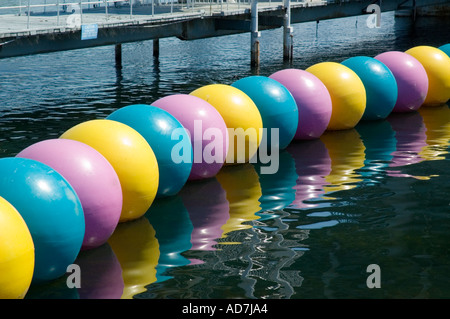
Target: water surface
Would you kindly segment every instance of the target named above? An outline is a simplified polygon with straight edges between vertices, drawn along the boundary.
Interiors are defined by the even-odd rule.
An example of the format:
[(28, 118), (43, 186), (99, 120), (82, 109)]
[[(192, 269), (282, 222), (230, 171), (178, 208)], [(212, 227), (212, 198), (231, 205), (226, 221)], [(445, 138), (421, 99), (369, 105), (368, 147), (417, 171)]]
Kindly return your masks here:
[[(339, 132), (327, 132), (319, 140), (294, 142), (280, 154), (280, 169), (275, 175), (261, 175), (257, 163), (223, 168), (214, 179), (187, 184), (177, 196), (156, 201), (144, 217), (132, 222), (120, 224), (107, 244), (94, 250), (81, 252), (77, 262), (83, 270), (83, 285), (81, 289), (68, 289), (64, 277), (42, 286), (32, 286), (26, 298), (352, 298), (450, 298), (449, 201), (449, 159), (450, 113), (448, 104), (408, 114), (393, 114), (386, 120), (360, 123), (355, 129)], [(114, 47), (109, 46), (0, 60), (0, 157), (14, 156), (24, 148), (41, 140), (58, 137), (70, 127), (87, 120), (106, 117), (118, 108), (137, 103), (149, 104), (163, 96), (175, 93), (188, 93), (201, 86), (212, 83), (230, 84), (240, 78), (254, 74), (268, 75), (287, 67), (304, 69), (320, 61), (340, 62), (349, 57), (360, 55), (374, 56), (389, 50), (406, 50), (416, 45), (440, 46), (450, 41), (450, 21), (436, 18), (421, 18), (414, 24), (407, 18), (395, 19), (393, 14), (383, 14), (381, 29), (368, 29), (364, 17), (350, 18), (294, 25), (294, 61), (290, 64), (282, 61), (282, 29), (263, 31), (261, 39), (261, 65), (259, 69), (250, 68), (250, 34), (244, 34), (186, 42), (176, 39), (162, 39), (159, 60), (152, 57), (152, 41), (123, 45), (123, 69), (116, 69), (114, 63)], [(377, 263), (381, 270), (381, 289), (368, 289), (366, 267)]]

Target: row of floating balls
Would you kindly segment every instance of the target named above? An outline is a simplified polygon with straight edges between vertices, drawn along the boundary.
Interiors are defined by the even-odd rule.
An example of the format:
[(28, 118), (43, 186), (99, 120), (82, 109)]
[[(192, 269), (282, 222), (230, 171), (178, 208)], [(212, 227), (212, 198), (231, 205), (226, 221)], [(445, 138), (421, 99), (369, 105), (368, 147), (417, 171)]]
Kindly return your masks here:
[[(240, 155), (247, 161), (253, 156), (251, 145), (259, 146), (263, 138), (261, 134), (247, 137), (245, 153), (229, 152), (230, 142), (228, 128), (256, 129), (265, 128), (279, 128), (279, 148), (283, 149), (293, 141), (318, 138), (327, 130), (340, 130), (353, 128), (359, 121), (384, 119), (392, 112), (413, 112), (423, 105), (444, 104), (450, 99), (450, 43), (439, 48), (421, 45), (405, 52), (389, 51), (372, 58), (363, 56), (354, 57), (341, 62), (321, 62), (305, 70), (286, 69), (276, 72), (268, 77), (254, 76), (243, 78), (230, 85), (214, 84), (203, 86), (188, 94), (175, 94), (164, 97), (148, 105), (131, 105), (118, 109), (106, 118), (87, 121), (72, 127), (58, 138), (41, 141), (26, 148), (14, 157), (0, 159), (0, 298), (24, 298), (32, 282), (40, 283), (55, 279), (66, 273), (68, 265), (74, 262), (80, 250), (98, 247), (106, 243), (119, 223), (139, 218), (147, 211), (156, 198), (177, 194), (187, 181), (215, 177), (226, 161), (235, 162)], [(189, 159), (175, 164), (171, 153), (181, 140), (188, 141), (190, 149), (181, 154)], [(215, 161), (196, 160), (196, 156), (208, 151), (215, 156)], [(175, 140), (172, 134), (178, 128), (179, 137)], [(215, 150), (208, 149), (215, 138)], [(272, 140), (266, 135), (268, 144)], [(234, 158), (226, 158), (232, 153)]]

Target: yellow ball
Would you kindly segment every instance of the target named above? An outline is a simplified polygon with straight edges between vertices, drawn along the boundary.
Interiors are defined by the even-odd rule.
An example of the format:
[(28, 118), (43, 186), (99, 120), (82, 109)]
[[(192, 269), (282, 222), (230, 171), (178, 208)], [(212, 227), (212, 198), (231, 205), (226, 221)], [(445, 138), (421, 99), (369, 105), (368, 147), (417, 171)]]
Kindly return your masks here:
[(223, 84), (212, 84), (201, 87), (190, 93), (190, 94), (201, 98), (209, 103), (218, 110), (225, 122), (228, 129), (229, 137), (229, 147), (226, 159), (226, 164), (247, 162), (256, 154), (262, 138), (262, 131), (263, 125), (261, 115), (256, 105), (250, 97), (242, 91), (234, 87)]
[(0, 299), (23, 299), (28, 291), (31, 284), (34, 270), (35, 258), (35, 253), (34, 244), (29, 230), (24, 220), (17, 210), (7, 201), (0, 196)]
[(340, 130), (349, 129), (355, 127), (361, 119), (364, 113), (366, 106), (366, 91), (363, 83), (357, 74), (349, 68), (339, 63), (333, 62), (321, 62), (306, 69), (306, 71), (311, 73), (320, 79), (327, 88), (330, 94), (332, 102), (332, 112), (329, 124), (326, 130)]
[(159, 171), (157, 161), (154, 152), (146, 140), (136, 131), (127, 125), (115, 121), (104, 119), (100, 119), (84, 122), (75, 126), (64, 133), (61, 138), (76, 140), (84, 143), (94, 148), (108, 160), (115, 170), (119, 178), (122, 187), (123, 199), (123, 203), (122, 210), (119, 222), (123, 222), (139, 218), (145, 214), (155, 199), (159, 183)]
[(417, 46), (404, 52), (414, 57), (422, 64), (426, 71), (428, 78), (429, 85), (428, 89), (428, 93), (424, 102), (423, 105), (438, 105), (446, 103), (450, 98), (450, 57), (445, 53), (439, 49), (429, 46)]

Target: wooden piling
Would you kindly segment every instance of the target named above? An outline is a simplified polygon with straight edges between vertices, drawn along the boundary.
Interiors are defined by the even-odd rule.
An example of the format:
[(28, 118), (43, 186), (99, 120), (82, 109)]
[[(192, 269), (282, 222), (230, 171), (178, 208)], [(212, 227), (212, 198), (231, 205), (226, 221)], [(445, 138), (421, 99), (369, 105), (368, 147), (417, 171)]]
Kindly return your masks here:
[(115, 58), (116, 68), (122, 69), (122, 43), (121, 45), (120, 43), (115, 45)]
[(153, 40), (153, 56), (156, 58), (160, 57), (159, 56), (160, 47), (159, 42), (159, 38)]

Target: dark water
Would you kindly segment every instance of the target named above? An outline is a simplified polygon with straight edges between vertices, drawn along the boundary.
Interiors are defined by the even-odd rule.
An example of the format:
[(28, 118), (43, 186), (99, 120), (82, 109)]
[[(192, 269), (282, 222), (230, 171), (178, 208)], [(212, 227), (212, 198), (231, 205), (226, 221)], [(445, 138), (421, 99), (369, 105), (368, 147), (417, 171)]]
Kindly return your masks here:
[[(356, 128), (341, 132), (328, 132), (319, 140), (292, 143), (280, 156), (280, 169), (275, 175), (261, 175), (256, 163), (223, 168), (216, 178), (186, 185), (180, 194), (169, 199), (157, 200), (144, 217), (136, 221), (120, 224), (107, 244), (94, 250), (81, 252), (76, 262), (82, 270), (82, 289), (67, 289), (65, 277), (42, 286), (32, 286), (26, 298), (350, 298), (450, 298), (450, 239), (449, 162), (450, 112), (448, 104), (408, 114), (392, 115), (387, 120), (360, 123)], [(230, 84), (240, 78), (254, 74), (269, 75), (278, 70), (289, 67), (304, 69), (320, 61), (340, 61), (356, 55), (372, 56), (390, 50), (406, 50), (416, 45), (440, 46), (450, 41), (450, 20), (422, 17), (414, 24), (408, 18), (394, 19), (393, 14), (384, 14), (381, 29), (368, 29), (363, 17), (294, 25), (295, 58), (291, 65), (282, 61), (282, 30), (263, 31), (261, 41), (261, 65), (259, 70), (250, 69), (249, 34), (185, 42), (175, 39), (161, 39), (161, 54), (158, 60), (152, 58), (152, 41), (123, 45), (123, 70), (114, 67), (114, 47), (106, 47), (0, 60), (0, 157), (13, 156), (29, 145), (45, 139), (58, 137), (70, 127), (87, 120), (105, 117), (118, 108), (135, 103), (150, 103), (160, 97), (175, 93), (188, 93), (201, 86), (211, 83)], [(377, 264), (381, 271), (381, 288), (369, 289), (366, 282), (369, 264)]]

